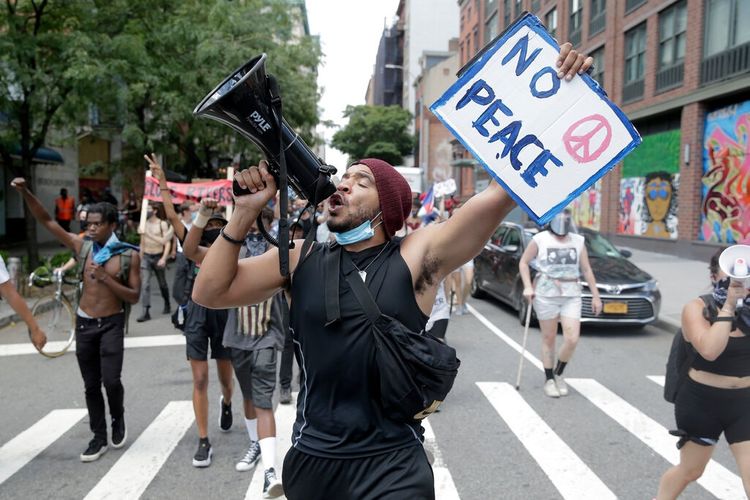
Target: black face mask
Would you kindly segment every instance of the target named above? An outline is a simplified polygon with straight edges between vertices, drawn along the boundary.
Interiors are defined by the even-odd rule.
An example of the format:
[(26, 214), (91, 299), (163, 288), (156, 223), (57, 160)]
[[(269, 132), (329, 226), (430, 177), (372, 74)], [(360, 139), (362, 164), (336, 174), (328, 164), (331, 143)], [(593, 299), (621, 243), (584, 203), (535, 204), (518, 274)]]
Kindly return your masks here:
[(200, 245), (207, 247), (211, 246), (215, 240), (220, 236), (221, 228), (214, 228), (212, 229), (204, 230), (203, 234), (200, 241)]

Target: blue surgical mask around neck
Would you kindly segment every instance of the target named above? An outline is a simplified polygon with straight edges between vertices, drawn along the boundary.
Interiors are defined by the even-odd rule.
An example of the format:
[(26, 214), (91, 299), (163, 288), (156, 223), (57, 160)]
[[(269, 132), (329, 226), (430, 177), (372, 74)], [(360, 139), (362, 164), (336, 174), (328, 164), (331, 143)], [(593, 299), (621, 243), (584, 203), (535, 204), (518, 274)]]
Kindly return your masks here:
[[(381, 221), (373, 227), (372, 224), (372, 220), (367, 220), (358, 226), (349, 230), (339, 233), (335, 232), (333, 233), (337, 243), (343, 246), (352, 244), (367, 240), (373, 237), (375, 233), (375, 228), (383, 222)], [(378, 217), (383, 212), (379, 212), (374, 218)]]

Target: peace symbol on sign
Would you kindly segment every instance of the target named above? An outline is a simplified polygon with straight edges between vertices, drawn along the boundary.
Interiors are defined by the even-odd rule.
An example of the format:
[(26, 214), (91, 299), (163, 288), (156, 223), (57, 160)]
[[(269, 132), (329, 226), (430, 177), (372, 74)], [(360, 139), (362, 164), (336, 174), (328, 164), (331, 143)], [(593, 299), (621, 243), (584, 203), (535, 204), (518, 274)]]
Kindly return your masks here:
[(582, 163), (587, 163), (596, 160), (606, 150), (610, 143), (612, 138), (612, 131), (611, 126), (605, 118), (599, 114), (595, 114), (584, 118), (574, 123), (563, 135), (563, 140), (566, 150), (572, 158)]

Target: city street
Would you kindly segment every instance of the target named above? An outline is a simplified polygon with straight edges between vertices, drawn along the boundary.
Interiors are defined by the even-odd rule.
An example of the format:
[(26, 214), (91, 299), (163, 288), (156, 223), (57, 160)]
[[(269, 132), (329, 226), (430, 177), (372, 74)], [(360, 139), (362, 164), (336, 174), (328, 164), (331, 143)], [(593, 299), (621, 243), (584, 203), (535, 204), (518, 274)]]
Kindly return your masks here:
[[(549, 399), (542, 392), (543, 375), (539, 367), (539, 330), (531, 328), (520, 393), (514, 387), (523, 331), (513, 311), (492, 300), (472, 300), (469, 314), (451, 319), (447, 340), (457, 348), (462, 364), (455, 387), (440, 412), (430, 417), (426, 447), (433, 456), (438, 499), (653, 498), (661, 474), (677, 456), (674, 439), (666, 431), (674, 426), (672, 406), (662, 399), (661, 379), (672, 334), (652, 327), (637, 330), (585, 329), (575, 357), (565, 372), (572, 390), (567, 398)], [(216, 403), (211, 406), (210, 435), (215, 452), (211, 468), (198, 470), (190, 464), (197, 442), (191, 403), (191, 377), (181, 341), (165, 315), (139, 325), (134, 310), (126, 343), (124, 378), (129, 443), (121, 450), (110, 450), (95, 463), (83, 464), (77, 458), (90, 439), (81, 382), (73, 351), (53, 361), (34, 353), (9, 355), (10, 345), (26, 342), (21, 326), (6, 328), (0, 335), (0, 375), (4, 404), (0, 412), (0, 498), (261, 498), (261, 471), (238, 473), (233, 466), (244, 452), (247, 438), (240, 410), (241, 402), (238, 389), (234, 398), (234, 425), (230, 433), (220, 433), (216, 423), (219, 392), (213, 368), (209, 392)], [(689, 486), (682, 499), (745, 498), (727, 444), (723, 440), (699, 484)], [(279, 441), (279, 469), (290, 440), (293, 407), (276, 406)], [(129, 347), (133, 342), (143, 346), (149, 338), (151, 347)]]

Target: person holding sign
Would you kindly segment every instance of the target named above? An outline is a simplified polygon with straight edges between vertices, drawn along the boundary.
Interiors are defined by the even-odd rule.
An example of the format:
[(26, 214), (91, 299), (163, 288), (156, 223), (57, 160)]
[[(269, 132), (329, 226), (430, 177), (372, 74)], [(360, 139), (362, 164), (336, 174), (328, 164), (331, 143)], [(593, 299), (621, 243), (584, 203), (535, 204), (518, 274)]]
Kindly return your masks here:
[[(546, 380), (544, 386), (544, 393), (550, 397), (566, 396), (568, 392), (567, 385), (562, 377), (565, 367), (572, 357), (580, 336), (581, 298), (580, 274), (584, 276), (592, 294), (592, 308), (595, 315), (601, 314), (602, 306), (594, 275), (589, 262), (583, 236), (571, 232), (572, 222), (570, 213), (566, 210), (553, 218), (547, 230), (536, 234), (524, 252), (519, 263), (519, 271), (524, 284), (524, 299), (533, 304), (542, 334), (542, 359)], [(557, 357), (557, 363), (555, 366), (555, 344), (558, 327), (558, 323), (562, 324), (564, 340)], [(531, 282), (529, 264), (535, 258), (539, 272), (535, 288)]]
[[(249, 228), (278, 189), (266, 161), (235, 174), (236, 182), (251, 193), (235, 197), (235, 212), (205, 257), (193, 291), (193, 300), (210, 308), (238, 307), (263, 302), (286, 286), (291, 296), (290, 326), (304, 377), (298, 400), (298, 410), (292, 438), (293, 446), (285, 457), (282, 480), (288, 499), (434, 498), (434, 478), (422, 446), (423, 430), (418, 422), (398, 420), (387, 414), (377, 393), (377, 369), (373, 356), (375, 341), (366, 315), (352, 292), (347, 280), (362, 279), (380, 309), (412, 331), (423, 331), (441, 282), (455, 269), (478, 254), (514, 203), (506, 191), (493, 181), (485, 191), (474, 196), (448, 221), (423, 227), (402, 238), (393, 237), (406, 220), (412, 205), (411, 189), (404, 177), (385, 161), (371, 158), (355, 161), (343, 175), (335, 193), (328, 200), (328, 226), (340, 247), (314, 243), (307, 255), (301, 255), (303, 242), (298, 240), (289, 253), (290, 278), (279, 274), (279, 251), (274, 248), (259, 256), (238, 261), (239, 252)], [(339, 247), (341, 260), (331, 268), (339, 275), (339, 316), (329, 323), (324, 290), (326, 256)], [(587, 70), (593, 62), (564, 44), (556, 64), (562, 77)]]

